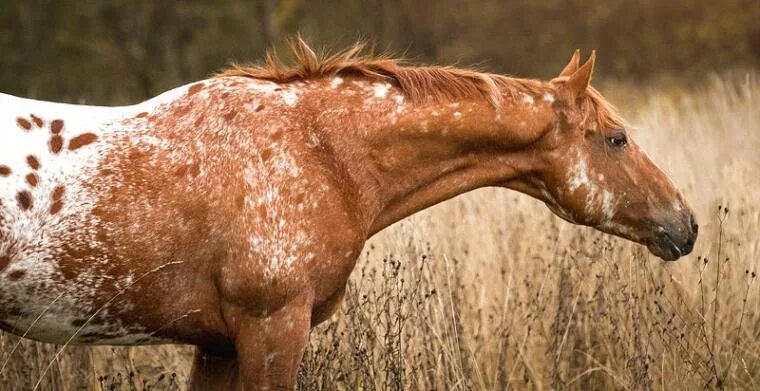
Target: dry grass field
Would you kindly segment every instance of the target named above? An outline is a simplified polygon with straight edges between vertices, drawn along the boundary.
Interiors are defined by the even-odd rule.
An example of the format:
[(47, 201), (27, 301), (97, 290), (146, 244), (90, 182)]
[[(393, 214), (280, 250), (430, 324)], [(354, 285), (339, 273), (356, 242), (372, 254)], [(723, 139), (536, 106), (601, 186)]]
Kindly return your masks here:
[[(299, 382), (303, 390), (444, 389), (698, 389), (703, 388), (760, 389), (760, 280), (755, 273), (760, 273), (760, 80), (755, 72), (709, 77), (701, 84), (686, 86), (666, 81), (649, 84), (657, 87), (613, 85), (603, 89), (637, 128), (633, 136), (682, 188), (700, 219), (700, 236), (693, 254), (675, 263), (662, 262), (637, 245), (559, 220), (537, 201), (501, 189), (484, 189), (459, 197), (403, 221), (370, 240), (352, 276), (346, 300), (338, 314), (312, 332), (312, 342), (303, 359)], [(193, 351), (187, 347), (96, 348), (60, 347), (30, 342), (5, 334), (0, 337), (0, 389), (31, 389), (39, 382), (39, 390), (106, 389), (110, 390), (183, 389)]]

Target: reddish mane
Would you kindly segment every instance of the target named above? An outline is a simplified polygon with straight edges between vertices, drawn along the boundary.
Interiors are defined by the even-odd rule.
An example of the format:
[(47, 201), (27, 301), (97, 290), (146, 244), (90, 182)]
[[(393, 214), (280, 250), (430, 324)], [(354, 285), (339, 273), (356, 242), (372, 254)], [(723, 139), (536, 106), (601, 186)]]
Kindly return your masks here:
[[(294, 59), (294, 64), (287, 64), (272, 50), (268, 51), (265, 62), (261, 64), (234, 65), (217, 73), (216, 77), (240, 76), (273, 81), (280, 83), (343, 75), (359, 75), (392, 83), (399, 87), (404, 94), (415, 103), (427, 100), (448, 101), (459, 99), (485, 98), (496, 108), (500, 107), (503, 93), (513, 97), (520, 93), (540, 94), (551, 90), (550, 83), (538, 80), (517, 78), (448, 66), (411, 66), (402, 59), (386, 55), (376, 55), (365, 50), (366, 45), (360, 41), (343, 50), (333, 53), (316, 53), (300, 36), (288, 42)], [(594, 87), (590, 87), (582, 106), (585, 115), (594, 115), (598, 126), (623, 128), (626, 124), (612, 105)], [(563, 79), (554, 79), (553, 83), (563, 83)]]
[(390, 56), (367, 53), (365, 44), (359, 42), (344, 50), (334, 53), (316, 53), (303, 39), (299, 37), (289, 43), (295, 63), (290, 65), (282, 61), (274, 51), (269, 51), (264, 64), (234, 65), (218, 73), (217, 76), (242, 76), (284, 83), (293, 81), (343, 75), (359, 75), (392, 83), (398, 86), (406, 96), (416, 103), (431, 99), (438, 101), (447, 101), (470, 98), (485, 98), (498, 107), (501, 101), (502, 91), (510, 94), (525, 93), (541, 93), (547, 90), (547, 83), (537, 80), (515, 78), (446, 66), (410, 66), (405, 60)]

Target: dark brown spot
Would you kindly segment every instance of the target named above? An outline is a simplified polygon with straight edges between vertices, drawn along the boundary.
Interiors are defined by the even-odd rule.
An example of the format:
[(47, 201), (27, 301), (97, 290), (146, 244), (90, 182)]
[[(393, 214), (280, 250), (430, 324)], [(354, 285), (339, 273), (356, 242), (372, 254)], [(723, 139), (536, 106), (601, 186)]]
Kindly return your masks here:
[(12, 171), (11, 170), (8, 166), (2, 165), (0, 165), (0, 176), (2, 176), (6, 177), (10, 175)]
[(188, 95), (193, 95), (201, 91), (204, 87), (204, 83), (197, 83), (189, 88), (188, 91)]
[(24, 270), (16, 270), (10, 273), (9, 274), (9, 278), (12, 280), (18, 280), (22, 278), (26, 273)]
[(54, 215), (60, 212), (63, 207), (63, 202), (61, 201), (55, 201), (57, 202), (53, 202), (50, 207), (50, 214), (53, 215)]
[(53, 135), (50, 140), (49, 143), (50, 149), (53, 154), (58, 154), (61, 150), (63, 146), (63, 138), (59, 135)]
[(29, 155), (26, 159), (27, 163), (32, 169), (37, 170), (41, 167), (41, 165), (38, 159), (33, 155)]
[(30, 130), (32, 126), (30, 122), (27, 120), (23, 118), (19, 117), (16, 121), (19, 127), (23, 128), (25, 130)]
[(96, 141), (98, 137), (92, 133), (85, 133), (71, 139), (69, 143), (69, 150), (75, 150), (90, 144)]
[(17, 194), (16, 198), (19, 204), (20, 208), (25, 211), (30, 210), (33, 206), (33, 201), (31, 193), (27, 191), (19, 191)]
[(264, 162), (268, 161), (271, 157), (272, 155), (272, 151), (269, 149), (267, 149), (262, 152), (261, 157)]
[(261, 217), (267, 216), (267, 208), (265, 204), (260, 204), (255, 208), (259, 216), (263, 216)]
[(58, 119), (53, 121), (52, 121), (50, 126), (52, 135), (53, 134), (60, 134), (63, 128), (64, 124), (63, 120)]
[(63, 202), (62, 200), (65, 192), (65, 188), (60, 185), (53, 190), (51, 198), (52, 198), (52, 202), (50, 208), (50, 215), (54, 215), (60, 212), (63, 207)]
[(136, 117), (137, 118), (143, 118), (148, 116), (148, 112), (143, 112), (139, 113)]
[(6, 268), (10, 262), (11, 261), (10, 257), (6, 256), (7, 255), (4, 255), (0, 256), (0, 270), (2, 270)]
[(200, 165), (196, 163), (194, 164), (193, 164), (189, 167), (190, 173), (191, 176), (196, 177), (200, 174)]
[(39, 179), (37, 175), (33, 173), (29, 173), (31, 174), (26, 175), (26, 180), (28, 184), (32, 187), (36, 187), (38, 183), (38, 179)]
[(30, 116), (35, 125), (39, 128), (41, 128), (44, 124), (43, 120), (40, 118), (32, 114)]
[(264, 106), (260, 104), (254, 109), (255, 112), (259, 112), (259, 111), (263, 110)]
[(175, 175), (177, 177), (183, 177), (187, 174), (188, 166), (186, 165), (184, 165), (182, 166), (176, 170)]
[(131, 150), (128, 154), (128, 159), (131, 160), (136, 160), (143, 159), (146, 155), (146, 153), (140, 151), (135, 149), (136, 150)]
[(52, 200), (55, 201), (61, 201), (65, 193), (65, 187), (61, 185), (57, 185), (54, 189), (52, 193)]
[(235, 118), (236, 114), (237, 116), (237, 111), (234, 111), (234, 110), (224, 115), (224, 120), (229, 122), (230, 121)]

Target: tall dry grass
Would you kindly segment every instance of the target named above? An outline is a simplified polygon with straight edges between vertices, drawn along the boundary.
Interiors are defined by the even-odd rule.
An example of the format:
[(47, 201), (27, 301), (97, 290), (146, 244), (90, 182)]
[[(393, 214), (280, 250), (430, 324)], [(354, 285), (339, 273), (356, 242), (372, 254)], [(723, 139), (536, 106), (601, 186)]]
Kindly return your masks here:
[[(754, 73), (709, 78), (703, 85), (661, 89), (616, 85), (610, 94), (636, 126), (635, 137), (683, 190), (697, 212), (702, 231), (693, 254), (675, 263), (662, 263), (640, 246), (561, 221), (535, 200), (507, 191), (489, 188), (465, 195), (409, 218), (371, 239), (352, 276), (341, 312), (312, 332), (312, 341), (303, 360), (299, 378), (300, 389), (637, 389), (760, 388), (760, 267), (760, 82)], [(166, 346), (142, 348), (68, 348), (42, 380), (41, 389), (183, 389), (192, 353), (191, 348)], [(0, 375), (0, 389), (31, 389), (58, 348), (24, 340)], [(6, 334), (0, 340), (3, 362), (18, 339)]]

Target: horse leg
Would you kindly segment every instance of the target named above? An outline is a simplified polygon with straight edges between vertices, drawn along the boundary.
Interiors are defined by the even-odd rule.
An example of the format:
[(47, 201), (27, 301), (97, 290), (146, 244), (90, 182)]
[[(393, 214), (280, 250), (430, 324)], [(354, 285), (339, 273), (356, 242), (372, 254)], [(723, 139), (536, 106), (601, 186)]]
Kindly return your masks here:
[(232, 390), (237, 375), (238, 369), (237, 361), (235, 357), (224, 357), (206, 353), (199, 348), (197, 348), (188, 386), (188, 390), (207, 390), (211, 391), (218, 390)]
[(299, 365), (308, 342), (311, 320), (313, 294), (309, 292), (299, 296), (280, 309), (263, 317), (255, 315), (239, 305), (226, 305), (223, 312), (234, 341), (237, 360), (233, 363), (218, 358), (210, 364), (206, 363), (206, 370), (200, 369), (194, 372), (193, 385), (198, 384), (197, 389), (216, 389), (249, 390), (273, 389), (290, 390), (295, 389)]

